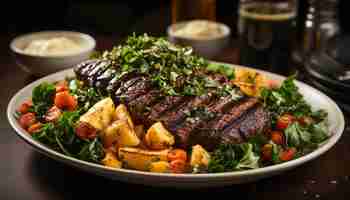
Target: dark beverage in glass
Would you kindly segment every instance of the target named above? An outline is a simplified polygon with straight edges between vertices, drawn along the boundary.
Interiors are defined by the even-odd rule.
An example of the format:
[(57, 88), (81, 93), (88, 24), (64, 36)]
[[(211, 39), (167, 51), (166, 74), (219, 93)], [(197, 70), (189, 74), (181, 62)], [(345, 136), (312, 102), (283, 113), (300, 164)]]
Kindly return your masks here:
[(238, 28), (240, 39), (240, 64), (243, 65), (280, 73), (287, 73), (290, 59), (290, 56), (294, 42), (296, 25), (296, 1), (290, 1), (273, 0), (267, 1), (244, 1), (242, 0), (239, 9), (239, 23)]

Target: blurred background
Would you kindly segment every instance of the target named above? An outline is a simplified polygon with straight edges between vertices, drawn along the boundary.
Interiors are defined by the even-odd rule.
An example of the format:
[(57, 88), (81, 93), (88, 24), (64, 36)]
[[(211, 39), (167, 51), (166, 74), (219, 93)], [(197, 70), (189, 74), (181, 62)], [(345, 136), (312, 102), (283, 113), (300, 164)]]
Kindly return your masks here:
[[(7, 1), (0, 13), (0, 18), (1, 26), (0, 30), (1, 34), (18, 33), (30, 32), (48, 29), (67, 29), (91, 33), (121, 36), (125, 36), (132, 32), (142, 33), (147, 32), (153, 35), (165, 35), (166, 28), (171, 22), (171, 10), (172, 0), (157, 0), (147, 1), (125, 0), (70, 0), (48, 1), (23, 1), (19, 3), (15, 1)], [(210, 6), (215, 5), (215, 17), (217, 21), (222, 22), (230, 26), (234, 37), (237, 29), (238, 11), (238, 6), (239, 0), (205, 0)], [(301, 34), (308, 5), (308, 0), (299, 0), (298, 32)], [(347, 2), (344, 0), (339, 2), (340, 22), (345, 32), (349, 30), (350, 25), (346, 25), (346, 6), (341, 6)], [(188, 1), (189, 7), (192, 3), (192, 12), (195, 13), (195, 9), (194, 5), (201, 0)], [(156, 21), (158, 23), (151, 23)]]

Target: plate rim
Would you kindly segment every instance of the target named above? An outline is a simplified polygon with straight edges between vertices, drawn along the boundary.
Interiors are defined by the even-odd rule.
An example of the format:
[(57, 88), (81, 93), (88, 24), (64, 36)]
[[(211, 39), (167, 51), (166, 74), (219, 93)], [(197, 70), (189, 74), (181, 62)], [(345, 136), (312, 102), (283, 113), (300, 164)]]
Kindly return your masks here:
[[(36, 150), (55, 160), (66, 163), (71, 166), (82, 168), (84, 170), (97, 170), (101, 173), (114, 173), (122, 176), (127, 175), (132, 175), (152, 177), (169, 178), (180, 178), (189, 179), (194, 182), (197, 179), (207, 179), (228, 178), (241, 177), (265, 174), (287, 170), (299, 166), (320, 156), (332, 148), (342, 136), (345, 126), (345, 122), (343, 113), (337, 104), (329, 97), (322, 92), (300, 81), (296, 80), (297, 85), (304, 87), (320, 95), (333, 105), (340, 118), (339, 124), (334, 129), (331, 136), (326, 143), (310, 153), (294, 160), (270, 166), (254, 169), (238, 171), (214, 173), (192, 174), (175, 174), (167, 173), (147, 172), (129, 169), (118, 169), (105, 166), (99, 164), (81, 160), (76, 158), (65, 155), (56, 151), (33, 139), (24, 129), (20, 127), (13, 115), (16, 99), (21, 96), (21, 94), (28, 90), (32, 87), (60, 75), (65, 76), (69, 74), (73, 74), (73, 69), (65, 69), (67, 70), (62, 70), (39, 79), (27, 85), (12, 96), (7, 108), (7, 117), (11, 126), (15, 131), (16, 135), (29, 144)], [(210, 61), (217, 64), (228, 65), (235, 68), (242, 68), (251, 69), (267, 75), (277, 77), (282, 80), (286, 78), (286, 77), (270, 72), (234, 64)]]

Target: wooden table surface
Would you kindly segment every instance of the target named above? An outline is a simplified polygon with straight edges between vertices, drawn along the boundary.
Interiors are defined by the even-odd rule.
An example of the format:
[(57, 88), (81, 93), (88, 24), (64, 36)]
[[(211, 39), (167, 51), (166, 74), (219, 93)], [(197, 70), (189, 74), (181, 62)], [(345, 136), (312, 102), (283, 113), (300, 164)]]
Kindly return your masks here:
[[(225, 198), (264, 199), (278, 199), (291, 200), (328, 199), (337, 200), (350, 198), (350, 132), (348, 124), (340, 141), (328, 152), (316, 159), (284, 174), (253, 183), (241, 185), (234, 185), (223, 188), (188, 190), (182, 190), (175, 188), (155, 188), (113, 181), (77, 170), (48, 158), (38, 153), (18, 137), (7, 121), (6, 112), (7, 105), (11, 97), (20, 89), (35, 79), (24, 72), (12, 62), (8, 48), (9, 41), (14, 35), (0, 36), (0, 95), (0, 108), (1, 112), (0, 125), (0, 200), (12, 199), (25, 200), (31, 199), (36, 200), (64, 200), (80, 198), (84, 195), (101, 198), (118, 199), (125, 195), (130, 196), (137, 194), (149, 194), (168, 193), (172, 195), (179, 195), (183, 198), (186, 194), (205, 195), (214, 192)], [(218, 60), (233, 63), (237, 63), (237, 49), (232, 48), (219, 56)], [(99, 49), (110, 48), (116, 39), (112, 37), (101, 37), (96, 37)]]

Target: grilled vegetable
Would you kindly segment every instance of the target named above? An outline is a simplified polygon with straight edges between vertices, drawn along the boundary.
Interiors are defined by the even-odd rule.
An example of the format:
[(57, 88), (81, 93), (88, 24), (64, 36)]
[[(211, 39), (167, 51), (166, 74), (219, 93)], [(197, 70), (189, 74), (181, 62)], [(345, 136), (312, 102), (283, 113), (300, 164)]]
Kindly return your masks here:
[(115, 153), (108, 151), (110, 152), (106, 152), (105, 156), (101, 162), (106, 166), (114, 168), (121, 168), (122, 164), (122, 162), (120, 162), (114, 154)]
[(114, 103), (113, 103), (112, 99), (108, 97), (98, 102), (85, 113), (85, 114), (80, 117), (79, 121), (85, 122), (89, 124), (95, 128), (99, 130), (102, 130), (108, 126), (112, 120), (113, 115), (115, 111)]
[(146, 144), (150, 149), (159, 150), (168, 148), (174, 144), (175, 142), (174, 136), (163, 126), (161, 122), (158, 122), (154, 124), (148, 129), (146, 136), (145, 134), (145, 140)]
[(155, 162), (152, 162), (149, 167), (149, 171), (152, 172), (165, 173), (170, 172), (170, 166), (169, 162), (165, 161), (159, 161)]
[(128, 147), (124, 147), (119, 149), (119, 159), (123, 162), (123, 166), (127, 168), (130, 168), (144, 171), (148, 171), (150, 168), (151, 163), (159, 161), (167, 161), (167, 156), (169, 151), (168, 149), (159, 151), (155, 151), (145, 150), (137, 148)]
[(210, 154), (200, 145), (196, 145), (192, 147), (192, 152), (190, 160), (190, 166), (194, 168), (203, 167), (207, 168), (209, 164), (210, 160)]
[(105, 147), (109, 147), (113, 145), (114, 143), (119, 147), (131, 146), (135, 146), (139, 145), (140, 141), (135, 132), (130, 126), (128, 122), (124, 120), (119, 120), (115, 121), (109, 126), (104, 130), (103, 142)]
[(114, 119), (116, 120), (120, 119), (118, 120), (127, 120), (127, 121), (132, 129), (133, 127), (134, 129), (134, 125), (129, 112), (128, 111), (126, 106), (122, 104), (121, 104), (117, 106), (114, 113)]

